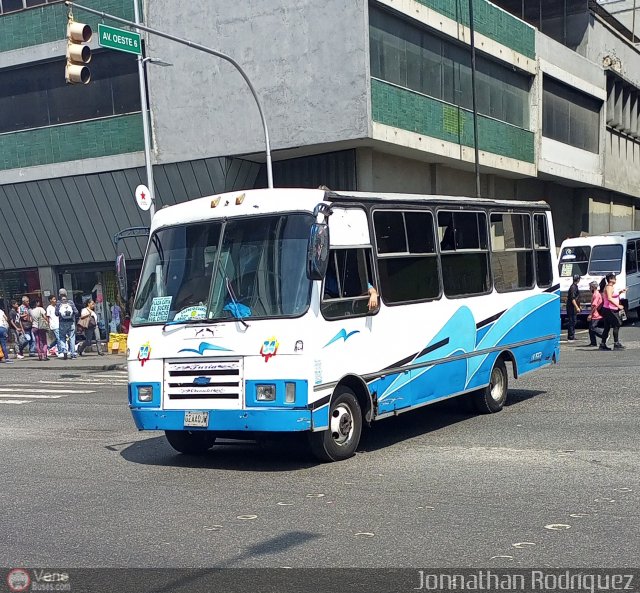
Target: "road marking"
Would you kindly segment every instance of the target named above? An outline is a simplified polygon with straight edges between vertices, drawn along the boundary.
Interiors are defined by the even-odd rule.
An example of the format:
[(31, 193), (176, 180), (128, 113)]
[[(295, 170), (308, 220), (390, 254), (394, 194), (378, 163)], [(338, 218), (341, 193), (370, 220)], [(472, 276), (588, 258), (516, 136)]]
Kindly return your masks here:
[(128, 375), (126, 372), (118, 374), (111, 375), (107, 375), (93, 374), (90, 376), (94, 378), (105, 379), (110, 379), (110, 380), (114, 378), (121, 379), (127, 379)]
[(17, 396), (12, 394), (0, 393), (0, 398), (14, 398), (16, 397), (34, 399), (58, 399), (62, 397), (61, 395), (41, 395), (43, 394), (34, 395), (23, 393), (18, 394)]
[(32, 389), (27, 386), (23, 387), (15, 388), (0, 388), (0, 392), (13, 393), (19, 391), (27, 390), (32, 393), (42, 393), (49, 394), (53, 393), (66, 394), (86, 394), (95, 393), (94, 389), (93, 391), (84, 390), (66, 390), (62, 389), (58, 390), (42, 389)]
[(118, 385), (128, 385), (128, 381), (118, 381), (104, 382), (89, 380), (65, 381), (51, 381), (41, 380), (37, 383), (44, 385), (80, 385), (95, 386)]
[(21, 404), (30, 403), (30, 400), (4, 400), (0, 399), (0, 404), (17, 404), (17, 405)]

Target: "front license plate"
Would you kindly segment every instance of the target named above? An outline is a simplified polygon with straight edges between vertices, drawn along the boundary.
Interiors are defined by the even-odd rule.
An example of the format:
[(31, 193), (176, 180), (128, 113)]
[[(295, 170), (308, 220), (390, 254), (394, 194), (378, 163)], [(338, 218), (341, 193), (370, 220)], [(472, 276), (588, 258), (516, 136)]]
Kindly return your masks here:
[(209, 412), (186, 411), (184, 418), (184, 427), (199, 427), (204, 428), (208, 427)]

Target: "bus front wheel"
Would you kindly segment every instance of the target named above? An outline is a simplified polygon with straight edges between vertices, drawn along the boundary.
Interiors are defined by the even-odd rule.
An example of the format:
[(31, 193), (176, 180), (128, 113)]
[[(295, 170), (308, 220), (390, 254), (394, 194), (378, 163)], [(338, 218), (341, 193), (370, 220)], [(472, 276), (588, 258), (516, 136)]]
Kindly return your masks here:
[(215, 441), (215, 436), (211, 433), (207, 431), (187, 431), (167, 430), (165, 433), (167, 439), (172, 448), (180, 453), (192, 455), (200, 455), (206, 453), (213, 445)]
[(491, 372), (490, 381), (489, 385), (475, 393), (474, 394), (474, 403), (477, 410), (481, 413), (494, 413), (500, 411), (503, 407), (506, 401), (508, 389), (508, 378), (506, 366), (503, 359), (498, 359), (495, 364)]
[(309, 433), (309, 443), (312, 454), (321, 461), (338, 461), (346, 459), (354, 455), (359, 444), (362, 428), (362, 412), (355, 394), (349, 388), (342, 388), (338, 395), (333, 399), (329, 412), (329, 430)]

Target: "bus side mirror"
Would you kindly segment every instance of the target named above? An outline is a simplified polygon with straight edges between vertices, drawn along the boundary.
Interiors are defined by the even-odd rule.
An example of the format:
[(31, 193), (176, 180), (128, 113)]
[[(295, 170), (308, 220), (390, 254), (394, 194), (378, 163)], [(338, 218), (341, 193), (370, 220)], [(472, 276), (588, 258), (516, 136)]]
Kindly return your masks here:
[(116, 261), (116, 275), (119, 295), (122, 301), (122, 302), (126, 303), (128, 290), (127, 284), (126, 263), (124, 254), (121, 253), (117, 256)]
[(307, 275), (310, 280), (320, 280), (324, 278), (327, 270), (329, 258), (329, 229), (328, 224), (315, 222), (311, 227), (308, 245), (307, 260)]

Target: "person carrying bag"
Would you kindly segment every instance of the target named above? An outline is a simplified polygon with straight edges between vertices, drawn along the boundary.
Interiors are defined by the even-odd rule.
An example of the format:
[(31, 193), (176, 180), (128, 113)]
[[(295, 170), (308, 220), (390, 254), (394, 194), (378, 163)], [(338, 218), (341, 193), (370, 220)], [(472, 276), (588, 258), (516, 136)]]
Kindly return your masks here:
[(43, 307), (40, 299), (36, 299), (36, 306), (31, 311), (32, 327), (32, 331), (35, 337), (37, 351), (39, 360), (49, 360), (47, 345), (47, 332), (49, 329), (49, 323), (47, 318), (46, 311)]
[(97, 323), (97, 314), (94, 312), (95, 306), (94, 300), (88, 300), (84, 309), (83, 307), (78, 324), (78, 329), (83, 333), (85, 338), (78, 348), (78, 355), (82, 356), (85, 351), (92, 346), (92, 341), (96, 341), (97, 352), (99, 356), (104, 354), (101, 349), (99, 341), (95, 339), (95, 334)]

